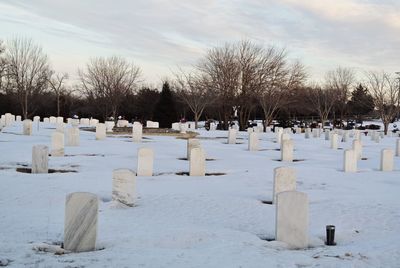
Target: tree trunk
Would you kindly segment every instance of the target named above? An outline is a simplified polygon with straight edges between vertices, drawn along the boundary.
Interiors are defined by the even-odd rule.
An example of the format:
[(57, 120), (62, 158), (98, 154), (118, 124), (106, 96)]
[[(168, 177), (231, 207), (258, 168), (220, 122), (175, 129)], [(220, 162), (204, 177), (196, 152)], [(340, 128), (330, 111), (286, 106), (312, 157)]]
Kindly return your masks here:
[(57, 95), (57, 117), (61, 116), (60, 115), (60, 97), (58, 93)]
[(195, 125), (195, 129), (198, 129), (198, 122), (200, 118), (200, 117), (199, 113), (194, 113)]
[(24, 98), (24, 104), (23, 113), (24, 119), (28, 119), (28, 94), (26, 91)]

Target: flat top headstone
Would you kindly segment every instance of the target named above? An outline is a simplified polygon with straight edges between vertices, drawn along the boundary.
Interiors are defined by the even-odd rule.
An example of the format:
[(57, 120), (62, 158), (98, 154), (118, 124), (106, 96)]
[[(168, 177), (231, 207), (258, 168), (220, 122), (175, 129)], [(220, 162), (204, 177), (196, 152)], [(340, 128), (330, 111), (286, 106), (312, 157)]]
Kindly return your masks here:
[(64, 249), (73, 252), (82, 252), (95, 250), (97, 234), (98, 208), (98, 199), (95, 194), (84, 192), (69, 193), (66, 198), (65, 213), (64, 242)]

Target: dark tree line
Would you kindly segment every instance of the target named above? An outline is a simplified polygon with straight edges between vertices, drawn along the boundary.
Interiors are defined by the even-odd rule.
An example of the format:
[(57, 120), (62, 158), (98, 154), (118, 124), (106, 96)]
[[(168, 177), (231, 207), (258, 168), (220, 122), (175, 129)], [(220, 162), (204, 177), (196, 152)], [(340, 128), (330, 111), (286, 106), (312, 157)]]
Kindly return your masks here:
[(69, 75), (64, 73), (56, 73), (52, 68), (44, 51), (30, 39), (18, 38), (5, 42), (0, 42), (0, 115), (9, 112), (28, 118), (38, 115), (43, 117), (53, 115), (68, 117), (76, 115), (80, 117), (92, 117), (104, 120), (121, 116), (128, 120), (150, 120), (159, 121), (161, 127), (170, 127), (172, 122), (176, 122), (183, 118), (195, 121), (196, 125), (201, 120), (214, 119), (219, 121), (222, 128), (227, 129), (232, 121), (238, 121), (241, 130), (245, 129), (251, 119), (262, 119), (267, 127), (274, 120), (313, 119), (323, 123), (329, 120), (336, 120), (343, 122), (348, 119), (362, 120), (365, 116), (374, 115), (382, 120), (386, 128), (399, 112), (399, 83), (394, 77), (386, 73), (370, 72), (364, 75), (365, 79), (357, 81), (355, 73), (351, 69), (339, 67), (327, 73), (323, 81), (316, 83), (309, 83), (305, 66), (298, 60), (291, 60), (286, 50), (273, 46), (265, 47), (246, 40), (209, 49), (201, 59), (188, 71), (180, 71), (174, 74), (173, 80), (163, 82), (162, 88), (153, 88), (144, 86), (141, 76), (141, 67), (119, 56), (92, 58), (83, 69), (78, 70), (78, 81), (69, 81)]

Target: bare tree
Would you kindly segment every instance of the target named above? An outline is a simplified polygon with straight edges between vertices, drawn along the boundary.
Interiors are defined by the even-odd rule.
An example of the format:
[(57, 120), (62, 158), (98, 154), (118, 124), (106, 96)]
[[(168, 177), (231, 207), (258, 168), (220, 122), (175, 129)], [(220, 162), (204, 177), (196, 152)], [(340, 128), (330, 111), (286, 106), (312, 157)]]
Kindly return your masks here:
[(113, 56), (108, 58), (94, 58), (88, 63), (85, 71), (79, 70), (78, 72), (80, 80), (80, 87), (82, 92), (90, 99), (92, 99), (97, 102), (98, 106), (103, 112), (105, 119), (111, 115), (117, 121), (118, 111), (119, 107), (126, 95), (133, 92), (137, 86), (141, 72), (140, 68), (132, 63), (127, 62), (126, 60), (120, 57)]
[(6, 64), (6, 60), (4, 57), (5, 47), (2, 40), (0, 40), (0, 91), (1, 93), (4, 89), (4, 81), (6, 77), (5, 78)]
[(227, 129), (233, 112), (233, 106), (235, 106), (235, 92), (237, 92), (239, 84), (240, 70), (237, 61), (235, 46), (228, 44), (224, 46), (210, 49), (197, 66), (197, 68), (212, 86), (212, 91), (215, 91), (219, 106), (219, 118), (223, 123), (224, 129)]
[(68, 78), (68, 74), (67, 73), (55, 74), (53, 71), (48, 81), (49, 83), (49, 85), (52, 90), (56, 95), (57, 111), (57, 116), (60, 116), (60, 96), (64, 93), (66, 93), (65, 80), (69, 79)]
[(324, 126), (324, 124), (328, 119), (334, 105), (336, 101), (336, 91), (331, 88), (321, 88), (321, 87), (317, 85), (313, 85), (308, 88), (308, 90), (307, 97), (312, 106), (312, 108), (319, 116), (321, 120), (322, 126)]
[(20, 38), (16, 38), (7, 43), (6, 52), (6, 62), (7, 60), (6, 74), (8, 82), (7, 90), (15, 94), (21, 107), (22, 113), (25, 119), (35, 112), (35, 108), (30, 107), (30, 102), (39, 95), (46, 89), (49, 75), (50, 74), (47, 55), (45, 55), (40, 46), (34, 44), (31, 39)]
[(302, 86), (307, 77), (304, 65), (302, 65), (299, 61), (295, 61), (291, 64), (287, 64), (285, 58), (286, 57), (284, 51), (278, 51), (274, 48), (270, 48), (266, 56), (267, 64), (268, 67), (264, 77), (265, 81), (262, 86), (259, 99), (259, 102), (264, 112), (265, 126), (270, 125), (277, 112), (283, 107), (289, 104), (293, 101), (290, 97), (289, 91)]
[(195, 124), (195, 128), (198, 129), (198, 122), (203, 113), (205, 108), (210, 105), (215, 101), (215, 97), (211, 90), (210, 84), (206, 77), (199, 74), (193, 73), (185, 73), (182, 71), (174, 76), (176, 77), (175, 86), (177, 95), (182, 101), (188, 105), (194, 116)]
[(325, 87), (334, 90), (336, 93), (336, 107), (339, 113), (340, 117), (341, 126), (343, 125), (343, 121), (345, 116), (347, 112), (347, 103), (349, 99), (350, 95), (350, 90), (353, 86), (355, 77), (353, 70), (348, 68), (339, 67), (334, 70), (328, 71), (325, 77)]
[(382, 121), (384, 125), (384, 133), (387, 134), (389, 124), (395, 119), (397, 112), (399, 108), (398, 105), (400, 96), (399, 90), (397, 87), (396, 79), (392, 76), (383, 71), (381, 72), (371, 72), (366, 73), (367, 79), (367, 83), (369, 91), (373, 98), (375, 107), (379, 114)]

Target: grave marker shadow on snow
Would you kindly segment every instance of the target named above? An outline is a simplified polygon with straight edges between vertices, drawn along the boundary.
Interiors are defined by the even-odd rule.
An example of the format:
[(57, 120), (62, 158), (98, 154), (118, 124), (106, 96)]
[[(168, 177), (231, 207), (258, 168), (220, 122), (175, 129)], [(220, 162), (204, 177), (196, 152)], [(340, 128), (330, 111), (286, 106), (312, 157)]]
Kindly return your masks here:
[[(225, 173), (219, 172), (215, 172), (213, 173), (205, 173), (205, 176), (222, 176), (227, 174)], [(189, 176), (189, 172), (176, 172), (175, 175), (182, 176)], [(194, 177), (196, 177), (195, 175)]]
[[(48, 169), (48, 173), (75, 173), (79, 172), (77, 170), (59, 169)], [(33, 174), (32, 171), (32, 169), (27, 167), (20, 167), (16, 168), (16, 171), (22, 173)], [(41, 174), (45, 174), (47, 173), (43, 173)]]

